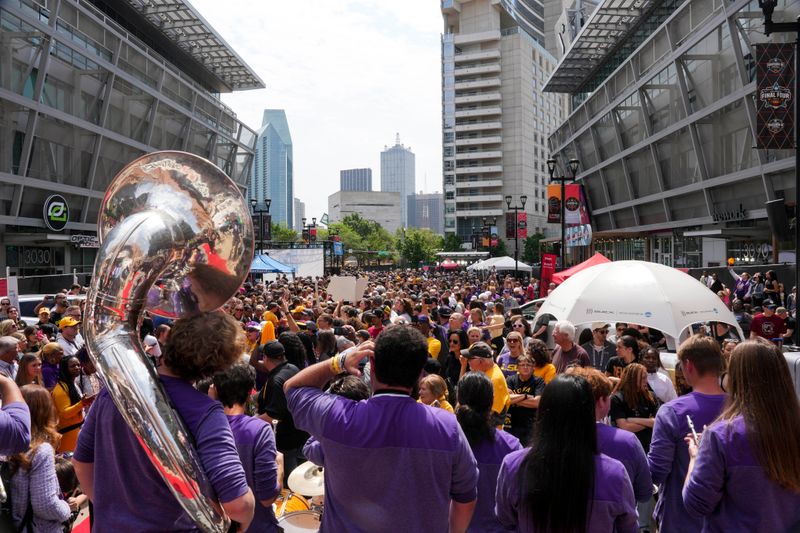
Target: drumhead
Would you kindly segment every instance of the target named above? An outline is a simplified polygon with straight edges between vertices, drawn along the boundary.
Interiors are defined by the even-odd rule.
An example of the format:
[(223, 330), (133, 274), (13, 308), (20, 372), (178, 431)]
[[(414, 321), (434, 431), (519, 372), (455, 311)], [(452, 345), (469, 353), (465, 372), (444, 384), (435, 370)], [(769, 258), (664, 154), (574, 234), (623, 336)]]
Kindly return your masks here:
[(283, 529), (285, 533), (311, 533), (319, 531), (321, 519), (321, 514), (316, 511), (298, 511), (286, 514), (278, 519), (278, 523)]

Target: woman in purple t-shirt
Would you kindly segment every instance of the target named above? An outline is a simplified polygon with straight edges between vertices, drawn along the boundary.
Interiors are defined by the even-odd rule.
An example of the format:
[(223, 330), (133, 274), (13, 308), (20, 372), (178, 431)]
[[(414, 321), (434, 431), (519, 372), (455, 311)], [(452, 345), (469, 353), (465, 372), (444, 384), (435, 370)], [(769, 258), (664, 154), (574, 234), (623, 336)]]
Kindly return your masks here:
[(703, 432), (699, 449), (692, 438), (686, 437), (691, 457), (682, 499), (689, 514), (704, 518), (703, 531), (796, 531), (800, 523), (800, 405), (792, 383), (787, 363), (781, 351), (766, 340), (759, 339), (739, 344), (732, 353), (726, 383), (729, 400), (718, 420)]

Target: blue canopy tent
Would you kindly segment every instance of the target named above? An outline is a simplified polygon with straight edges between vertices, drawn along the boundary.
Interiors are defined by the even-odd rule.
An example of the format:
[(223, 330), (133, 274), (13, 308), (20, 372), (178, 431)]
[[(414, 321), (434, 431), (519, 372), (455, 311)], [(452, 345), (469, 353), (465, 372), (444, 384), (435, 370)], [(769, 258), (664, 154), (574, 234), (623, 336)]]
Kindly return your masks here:
[(264, 254), (255, 256), (251, 264), (250, 272), (252, 274), (280, 273), (285, 274), (294, 274), (296, 271), (295, 267), (284, 264), (272, 258), (269, 255)]

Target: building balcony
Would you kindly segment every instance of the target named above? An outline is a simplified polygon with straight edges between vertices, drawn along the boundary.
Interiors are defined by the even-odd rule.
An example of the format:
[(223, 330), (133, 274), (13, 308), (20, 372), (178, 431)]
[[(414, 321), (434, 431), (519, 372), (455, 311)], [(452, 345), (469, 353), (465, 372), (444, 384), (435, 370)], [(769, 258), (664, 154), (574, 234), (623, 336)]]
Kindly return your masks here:
[(456, 111), (455, 116), (457, 118), (475, 117), (482, 116), (495, 116), (501, 114), (501, 107), (480, 107), (482, 108), (471, 109), (460, 111)]
[(475, 166), (457, 167), (455, 171), (457, 175), (460, 174), (477, 174), (494, 173), (498, 173), (502, 172), (502, 165), (487, 165), (485, 166)]
[(502, 97), (500, 92), (489, 92), (487, 93), (483, 93), (466, 96), (459, 96), (454, 99), (456, 105), (462, 104), (501, 101)]
[(499, 144), (502, 142), (502, 138), (499, 136), (484, 136), (482, 137), (476, 137), (457, 139), (455, 141), (455, 146), (463, 146), (486, 145)]
[(501, 85), (501, 81), (499, 77), (492, 77), (488, 78), (470, 81), (457, 82), (454, 84), (454, 88), (457, 92), (459, 90), (478, 89), (483, 88), (498, 87)]
[(476, 61), (480, 61), (492, 59), (499, 59), (501, 55), (500, 49), (496, 50), (493, 50), (477, 52), (467, 52), (455, 55), (454, 60), (457, 63)]
[[(472, 131), (493, 130), (498, 130), (502, 129), (502, 122), (479, 122), (475, 123), (469, 123), (455, 126), (455, 132), (468, 132)], [(457, 139), (456, 144), (457, 146), (459, 143)]]
[(459, 153), (455, 156), (456, 160), (488, 159), (493, 158), (502, 158), (502, 151), (497, 150), (489, 151), (476, 151), (471, 152)]
[(460, 203), (469, 202), (487, 202), (500, 203), (504, 201), (504, 198), (502, 194), (484, 194), (466, 195), (458, 194), (456, 197), (456, 201)]
[(441, 0), (441, 10), (444, 14), (457, 15), (461, 10), (460, 3), (454, 0)]
[(460, 218), (473, 217), (488, 217), (495, 216), (500, 217), (503, 215), (503, 211), (502, 207), (495, 208), (489, 207), (485, 207), (483, 208), (479, 208), (467, 210), (457, 210), (456, 216)]
[(459, 34), (454, 36), (454, 43), (457, 45), (461, 45), (491, 41), (499, 41), (501, 38), (501, 32), (498, 30), (491, 30), (489, 31), (472, 33), (468, 34)]
[(483, 65), (456, 68), (453, 75), (458, 79), (459, 77), (473, 75), (498, 73), (502, 70), (500, 64), (487, 64)]
[(500, 179), (482, 179), (468, 181), (468, 180), (461, 179), (456, 182), (455, 187), (458, 188), (487, 188), (502, 187), (504, 182)]

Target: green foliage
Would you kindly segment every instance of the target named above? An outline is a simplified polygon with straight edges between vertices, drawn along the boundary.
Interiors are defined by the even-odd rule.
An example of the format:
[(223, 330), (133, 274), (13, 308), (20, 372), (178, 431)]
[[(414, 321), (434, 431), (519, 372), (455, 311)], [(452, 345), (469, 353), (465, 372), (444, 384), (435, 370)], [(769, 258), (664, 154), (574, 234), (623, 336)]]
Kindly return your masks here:
[[(498, 239), (498, 245), (494, 247), (489, 248), (490, 257), (501, 257), (510, 255), (507, 249), (505, 241)], [(513, 247), (513, 243), (511, 246)]]
[(281, 222), (272, 223), (272, 240), (279, 242), (294, 242), (300, 239), (297, 231), (290, 228), (285, 224)]
[(462, 250), (462, 240), (457, 234), (453, 233), (447, 233), (443, 241), (443, 251), (449, 252), (460, 251)]
[(443, 245), (443, 238), (429, 229), (406, 228), (404, 234), (402, 229), (398, 230), (397, 235), (397, 249), (401, 257), (409, 267), (417, 267), (421, 262), (424, 263), (434, 261), (436, 252), (442, 249)]
[(524, 241), (524, 245), (521, 258), (523, 262), (530, 264), (541, 263), (540, 252), (540, 241), (545, 238), (544, 234), (537, 233), (527, 237)]
[(374, 221), (362, 218), (359, 214), (354, 213), (344, 217), (341, 221), (330, 224), (329, 230), (334, 230), (338, 232), (345, 250), (351, 249), (356, 250), (389, 251), (395, 250), (395, 245), (394, 238), (381, 225)]

